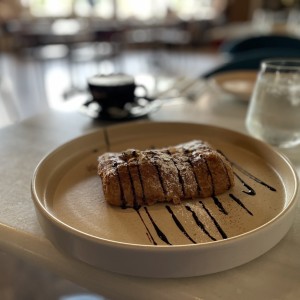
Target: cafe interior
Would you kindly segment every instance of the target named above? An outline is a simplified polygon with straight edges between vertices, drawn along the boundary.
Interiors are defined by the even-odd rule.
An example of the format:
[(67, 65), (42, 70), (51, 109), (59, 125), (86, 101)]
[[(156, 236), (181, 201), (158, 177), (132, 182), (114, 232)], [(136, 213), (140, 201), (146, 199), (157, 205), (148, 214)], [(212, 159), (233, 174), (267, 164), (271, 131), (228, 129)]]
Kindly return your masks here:
[[(250, 132), (245, 125), (249, 105), (262, 63), (265, 59), (300, 59), (300, 1), (294, 0), (68, 0), (0, 0), (0, 149), (1, 175), (0, 202), (2, 207), (0, 217), (0, 299), (7, 300), (39, 299), (48, 300), (177, 299), (299, 299), (300, 259), (300, 216), (299, 205), (295, 204), (300, 166), (299, 146), (280, 149)], [(159, 262), (155, 269), (151, 263), (143, 265), (144, 248), (131, 258), (132, 268), (127, 267), (119, 240), (115, 250), (102, 250), (94, 224), (80, 225), (96, 209), (76, 211), (76, 204), (56, 204), (47, 187), (46, 179), (57, 185), (47, 159), (52, 159), (53, 171), (61, 153), (76, 161), (64, 145), (75, 140), (73, 149), (86, 149), (89, 141), (95, 149), (96, 143), (86, 139), (80, 143), (80, 138), (98, 131), (104, 142), (112, 147), (119, 143), (121, 151), (131, 147), (130, 140), (138, 147), (157, 139), (164, 147), (163, 134), (176, 141), (197, 131), (195, 125), (205, 136), (221, 136), (225, 149), (233, 157), (255, 157), (253, 166), (262, 160), (268, 170), (265, 180), (272, 180), (272, 173), (282, 190), (280, 201), (285, 201), (271, 217), (270, 208), (265, 208), (269, 218), (247, 232), (226, 241), (224, 248), (222, 242), (198, 243), (199, 251), (181, 245), (169, 252), (170, 262), (176, 261), (176, 268), (162, 262), (166, 251), (154, 251)], [(237, 174), (240, 170), (236, 169), (236, 187), (243, 181), (245, 189), (250, 187)], [(120, 89), (124, 82), (134, 85), (134, 91)], [(203, 262), (196, 254), (216, 262), (211, 265)], [(236, 148), (242, 148), (240, 156), (233, 154)], [(153, 234), (152, 226), (147, 234), (149, 241)], [(199, 259), (199, 265), (190, 261), (192, 257)], [(130, 95), (120, 104), (120, 98), (126, 94)], [(178, 263), (182, 258), (190, 268)], [(214, 258), (205, 252), (210, 247)], [(87, 196), (87, 206), (93, 201)], [(185, 255), (184, 251), (193, 251), (191, 255)], [(226, 146), (231, 141), (235, 146)], [(150, 262), (152, 254), (147, 252)], [(262, 196), (265, 202), (269, 196)], [(110, 238), (103, 234), (105, 241)], [(232, 198), (241, 206), (237, 198)], [(103, 255), (103, 260), (96, 258)]]

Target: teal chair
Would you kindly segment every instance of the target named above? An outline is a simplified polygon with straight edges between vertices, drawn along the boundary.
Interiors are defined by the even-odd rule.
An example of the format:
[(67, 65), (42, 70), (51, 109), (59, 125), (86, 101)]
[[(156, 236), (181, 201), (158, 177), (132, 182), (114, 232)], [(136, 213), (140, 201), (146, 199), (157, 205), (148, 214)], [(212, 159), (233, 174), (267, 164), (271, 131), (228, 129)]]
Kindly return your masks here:
[(203, 78), (208, 78), (218, 73), (229, 71), (238, 70), (258, 70), (260, 66), (262, 61), (268, 59), (282, 58), (289, 59), (300, 59), (300, 49), (282, 48), (265, 48), (263, 49), (253, 50), (233, 57), (228, 61), (222, 65), (219, 66), (209, 71), (201, 76)]
[(220, 52), (228, 54), (232, 57), (236, 57), (240, 55), (250, 53), (253, 51), (266, 49), (291, 50), (296, 50), (300, 51), (300, 39), (298, 38), (285, 35), (260, 35), (258, 36), (254, 36), (243, 38), (231, 40), (224, 42), (220, 47)]

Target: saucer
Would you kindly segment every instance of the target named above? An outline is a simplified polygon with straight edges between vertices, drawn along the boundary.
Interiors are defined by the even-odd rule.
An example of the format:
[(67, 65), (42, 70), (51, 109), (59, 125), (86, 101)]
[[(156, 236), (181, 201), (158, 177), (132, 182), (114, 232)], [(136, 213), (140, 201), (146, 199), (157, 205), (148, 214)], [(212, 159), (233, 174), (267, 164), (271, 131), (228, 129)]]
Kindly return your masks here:
[(135, 102), (126, 104), (123, 109), (118, 107), (111, 107), (104, 111), (99, 103), (93, 100), (89, 100), (84, 103), (80, 109), (81, 112), (85, 114), (94, 119), (120, 121), (136, 119), (144, 117), (158, 109), (161, 105), (161, 102), (162, 101), (148, 98), (140, 98)]

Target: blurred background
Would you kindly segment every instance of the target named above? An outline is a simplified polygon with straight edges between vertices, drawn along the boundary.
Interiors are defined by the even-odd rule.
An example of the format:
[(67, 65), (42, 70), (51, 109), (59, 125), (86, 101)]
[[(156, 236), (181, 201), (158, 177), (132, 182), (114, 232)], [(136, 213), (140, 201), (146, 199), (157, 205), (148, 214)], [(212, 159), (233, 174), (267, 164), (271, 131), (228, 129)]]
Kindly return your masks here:
[[(196, 78), (225, 61), (228, 57), (220, 50), (226, 42), (245, 37), (271, 35), (280, 35), (298, 38), (300, 34), (300, 0), (109, 0), (0, 0), (0, 128), (32, 116), (49, 108), (66, 111), (76, 110), (87, 98), (87, 78), (96, 74), (108, 74), (121, 72), (134, 75), (136, 79), (155, 89), (155, 79), (181, 77)], [(74, 284), (20, 260), (15, 259), (12, 255), (0, 253), (0, 299), (101, 299)], [(74, 298), (81, 294), (86, 297)]]
[(88, 77), (99, 73), (104, 74), (120, 72), (142, 77), (142, 81), (148, 80), (148, 84), (153, 86), (153, 76), (179, 76), (196, 77), (208, 71), (213, 66), (227, 59), (219, 50), (224, 42), (246, 36), (276, 34), (298, 37), (300, 33), (300, 0), (247, 0), (243, 1), (231, 0), (122, 0), (0, 0), (0, 98), (10, 98), (10, 104), (5, 104), (8, 116), (4, 114), (0, 105), (0, 125), (4, 126), (12, 122), (29, 117), (49, 107), (62, 110), (71, 110), (77, 108), (86, 96), (86, 81)]

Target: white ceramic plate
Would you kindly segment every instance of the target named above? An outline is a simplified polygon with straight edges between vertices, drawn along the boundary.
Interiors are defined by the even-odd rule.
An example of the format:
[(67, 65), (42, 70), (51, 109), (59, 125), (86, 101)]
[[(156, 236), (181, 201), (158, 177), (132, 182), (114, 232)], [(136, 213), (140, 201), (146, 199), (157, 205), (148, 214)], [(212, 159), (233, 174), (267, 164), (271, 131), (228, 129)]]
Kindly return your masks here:
[(214, 76), (212, 78), (213, 83), (221, 90), (226, 93), (231, 95), (240, 100), (249, 101), (251, 97), (253, 91), (257, 76), (257, 71), (244, 70), (246, 71), (230, 71), (217, 74)]
[[(202, 275), (229, 269), (247, 262), (266, 252), (283, 237), (291, 226), (296, 204), (297, 180), (294, 170), (286, 159), (266, 144), (242, 134), (217, 127), (196, 124), (136, 122), (123, 125), (117, 125), (82, 136), (63, 145), (44, 158), (36, 168), (32, 181), (32, 194), (38, 218), (43, 229), (50, 240), (65, 253), (94, 266), (118, 273), (150, 277), (185, 277)], [(188, 141), (194, 139), (204, 139), (224, 153), (233, 164), (236, 184), (233, 189), (215, 199), (209, 198), (184, 202), (180, 205), (160, 204), (138, 210), (113, 207), (107, 204), (103, 197), (101, 183), (97, 175), (97, 156), (106, 151), (119, 151), (134, 147), (141, 149), (171, 145)]]

